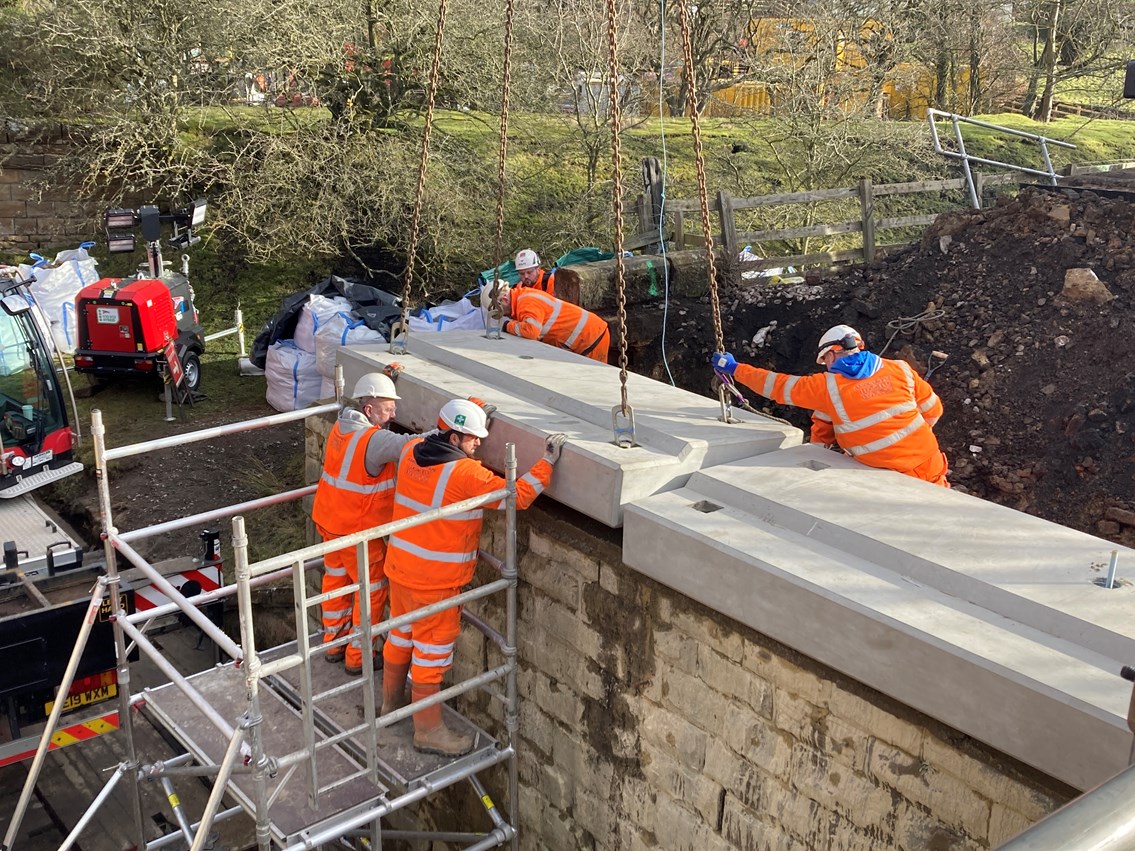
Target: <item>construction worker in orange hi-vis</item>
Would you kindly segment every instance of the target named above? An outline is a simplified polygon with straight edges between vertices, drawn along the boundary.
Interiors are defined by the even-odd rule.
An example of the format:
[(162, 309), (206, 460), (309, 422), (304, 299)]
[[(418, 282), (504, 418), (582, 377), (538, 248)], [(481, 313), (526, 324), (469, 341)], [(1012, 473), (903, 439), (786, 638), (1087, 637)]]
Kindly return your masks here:
[[(404, 448), (396, 476), (394, 519), (399, 520), (504, 488), (506, 482), (472, 457), (487, 434), (488, 417), (479, 400), (452, 400), (440, 408), (437, 431)], [(386, 570), (390, 585), (391, 618), (455, 596), (474, 576), (482, 525), (482, 508), (416, 525), (391, 535)], [(444, 674), (452, 665), (455, 643), (460, 631), (460, 608), (454, 607), (391, 631), (383, 649), (384, 661), (382, 714), (406, 706), (406, 674), (411, 673), (413, 702), (438, 694)], [(413, 746), (420, 751), (453, 757), (470, 752), (474, 737), (453, 731), (443, 723), (441, 703), (415, 713)], [(543, 457), (517, 480), (517, 509), (527, 508), (549, 483), (566, 438), (561, 433), (549, 436)], [(491, 509), (504, 509), (504, 499), (484, 507)]]
[[(384, 428), (395, 416), (397, 395), (393, 379), (402, 371), (398, 364), (391, 364), (382, 372), (370, 373), (357, 380), (352, 393), (356, 406), (343, 408), (328, 436), (324, 451), (323, 471), (314, 496), (312, 519), (325, 542), (390, 522), (393, 508), (395, 464), (403, 447), (417, 436), (396, 434)], [(358, 594), (329, 599), (322, 608), (323, 640), (326, 645), (360, 624)], [(357, 550), (354, 546), (326, 554), (321, 593), (328, 593), (358, 582)], [(387, 550), (381, 538), (368, 542), (371, 623), (380, 623), (388, 594), (383, 566)], [(358, 633), (351, 638), (345, 649), (341, 645), (326, 651), (325, 658), (330, 662), (344, 661), (346, 673), (357, 676), (363, 672), (362, 641)], [(381, 666), (381, 656), (376, 656), (376, 664)]]
[(488, 313), (492, 311), (494, 287), (504, 321), (502, 327), (508, 333), (560, 347), (603, 363), (607, 363), (610, 340), (610, 328), (602, 318), (576, 305), (528, 287), (509, 288), (507, 282), (498, 279), (495, 283), (483, 285), (481, 293), (482, 308)]
[(555, 269), (546, 272), (541, 266), (541, 259), (533, 249), (523, 249), (518, 252), (514, 261), (514, 266), (520, 278), (518, 287), (528, 287), (536, 289), (551, 296), (555, 295), (554, 283)]
[(830, 447), (836, 445), (849, 456), (869, 466), (889, 469), (948, 488), (946, 455), (940, 450), (933, 428), (943, 413), (943, 404), (930, 385), (906, 361), (885, 359), (865, 350), (861, 335), (849, 325), (836, 325), (820, 337), (816, 363), (826, 367), (825, 373), (801, 376), (783, 374), (739, 363), (730, 353), (713, 353), (711, 360), (714, 370), (734, 377), (755, 392), (780, 403), (813, 409), (810, 442)]

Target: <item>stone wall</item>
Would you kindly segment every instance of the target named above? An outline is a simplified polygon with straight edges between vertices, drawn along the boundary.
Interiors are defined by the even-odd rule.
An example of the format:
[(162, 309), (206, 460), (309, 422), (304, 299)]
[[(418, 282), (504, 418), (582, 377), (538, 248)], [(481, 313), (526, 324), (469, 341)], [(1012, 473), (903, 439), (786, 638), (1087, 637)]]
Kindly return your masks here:
[(40, 189), (42, 182), (66, 151), (69, 143), (65, 128), (53, 127), (17, 134), (0, 132), (0, 252), (17, 255), (52, 247), (66, 247), (94, 238), (102, 232), (98, 212), (92, 207), (74, 202), (69, 191), (54, 189)]
[[(888, 849), (948, 851), (993, 848), (1074, 796), (1074, 791), (989, 751), (968, 738), (643, 577), (622, 565), (620, 536), (549, 503), (520, 514), (520, 767), (521, 847), (561, 849)], [(465, 830), (488, 823), (474, 796), (455, 791), (430, 802), (421, 813), (426, 822)], [(455, 673), (462, 678), (501, 661), (495, 646), (467, 627), (459, 643)], [(488, 729), (503, 736), (501, 707), (483, 696), (461, 708)], [(503, 555), (503, 522), (486, 523), (484, 547)], [(503, 625), (503, 599), (477, 608), (490, 623)], [(506, 808), (502, 772), (488, 784), (499, 806)], [(486, 567), (479, 580), (494, 578)]]

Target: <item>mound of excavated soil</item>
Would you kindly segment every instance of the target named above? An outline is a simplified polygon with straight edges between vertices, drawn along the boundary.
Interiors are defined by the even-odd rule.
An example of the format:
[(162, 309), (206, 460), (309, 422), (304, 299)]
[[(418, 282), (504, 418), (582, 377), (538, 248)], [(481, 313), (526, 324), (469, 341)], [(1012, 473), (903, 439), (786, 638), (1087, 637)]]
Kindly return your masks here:
[[(1135, 545), (1135, 365), (1125, 357), (1135, 337), (1135, 202), (1101, 197), (1088, 189), (1026, 190), (991, 209), (943, 214), (918, 243), (877, 263), (846, 271), (815, 286), (762, 285), (723, 295), (726, 345), (742, 360), (784, 372), (813, 372), (816, 340), (829, 326), (842, 322), (856, 326), (873, 351), (906, 359), (924, 373), (935, 349), (949, 356), (930, 378), (947, 410), (936, 431), (951, 462), (951, 481), (970, 493), (1128, 545)], [(703, 393), (707, 388), (706, 358), (714, 342), (705, 304), (672, 304), (667, 326), (667, 358), (677, 383)], [(661, 310), (636, 311), (627, 337), (651, 340), (632, 351), (632, 365), (639, 371), (664, 379), (657, 334)], [(807, 429), (808, 412), (771, 405), (767, 410)]]

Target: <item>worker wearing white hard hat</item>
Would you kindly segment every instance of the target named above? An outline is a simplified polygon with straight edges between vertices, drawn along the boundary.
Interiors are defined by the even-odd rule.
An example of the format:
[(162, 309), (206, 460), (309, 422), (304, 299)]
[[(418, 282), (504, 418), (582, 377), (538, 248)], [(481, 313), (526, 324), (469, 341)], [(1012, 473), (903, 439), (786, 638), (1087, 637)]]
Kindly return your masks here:
[[(472, 457), (488, 433), (486, 412), (474, 401), (457, 399), (446, 403), (439, 412), (437, 432), (404, 449), (397, 471), (393, 513), (396, 521), (505, 488), (505, 481)], [(472, 579), (478, 558), (483, 511), (479, 509), (433, 520), (391, 534), (386, 569), (390, 584), (391, 618), (452, 598)], [(392, 630), (384, 648), (383, 715), (406, 705), (406, 674), (412, 674), (412, 698), (416, 703), (439, 693), (444, 673), (451, 667), (461, 620), (459, 608), (450, 608)], [(414, 714), (414, 747), (420, 751), (456, 757), (472, 749), (474, 737), (449, 729), (442, 720), (440, 703)], [(516, 509), (527, 508), (550, 483), (554, 464), (559, 459), (565, 436), (560, 434), (548, 437), (544, 454), (516, 483)], [(483, 508), (502, 509), (506, 501), (500, 500)]]
[[(365, 374), (353, 384), (353, 404), (344, 407), (328, 435), (324, 450), (323, 470), (314, 497), (312, 518), (324, 542), (389, 522), (392, 509), (394, 467), (402, 447), (415, 436), (394, 433), (384, 428), (394, 419), (398, 397), (394, 381), (402, 370), (395, 362), (382, 371)], [(357, 675), (363, 672), (362, 642), (357, 630), (361, 616), (356, 594), (330, 599), (322, 606), (323, 642), (330, 645), (324, 657), (332, 663), (343, 659), (347, 673)], [(351, 547), (326, 554), (321, 592), (327, 594), (358, 581), (357, 548)], [(384, 569), (385, 545), (380, 538), (368, 543), (368, 572), (371, 590), (370, 607), (372, 624), (381, 621), (387, 595)], [(341, 640), (353, 632), (345, 647)]]
[(865, 349), (863, 338), (853, 327), (842, 324), (832, 327), (818, 339), (816, 362), (827, 371), (807, 376), (788, 375), (740, 363), (729, 353), (714, 353), (710, 360), (715, 371), (734, 377), (755, 392), (778, 403), (813, 409), (810, 442), (830, 446), (836, 445), (853, 458), (869, 466), (890, 469), (948, 488), (948, 463), (932, 429), (944, 412), (942, 402), (927, 381), (903, 360), (884, 359)]
[(541, 261), (539, 256), (534, 250), (526, 248), (518, 252), (514, 261), (514, 265), (519, 275), (520, 279), (518, 286), (533, 288), (553, 296), (555, 295), (554, 283), (555, 269), (546, 272), (541, 266)]

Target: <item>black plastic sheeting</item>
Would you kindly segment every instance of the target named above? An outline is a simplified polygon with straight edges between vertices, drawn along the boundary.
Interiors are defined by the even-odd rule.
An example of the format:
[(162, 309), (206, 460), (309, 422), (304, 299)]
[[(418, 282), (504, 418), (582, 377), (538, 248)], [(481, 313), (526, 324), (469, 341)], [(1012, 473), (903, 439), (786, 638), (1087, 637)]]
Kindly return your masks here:
[(260, 369), (265, 369), (267, 350), (279, 339), (291, 339), (294, 335), (300, 313), (304, 305), (313, 294), (327, 297), (342, 296), (350, 302), (354, 311), (368, 327), (383, 334), (389, 340), (391, 324), (401, 318), (401, 296), (358, 281), (333, 275), (305, 291), (294, 294), (285, 298), (279, 311), (265, 323), (252, 344), (249, 360)]

